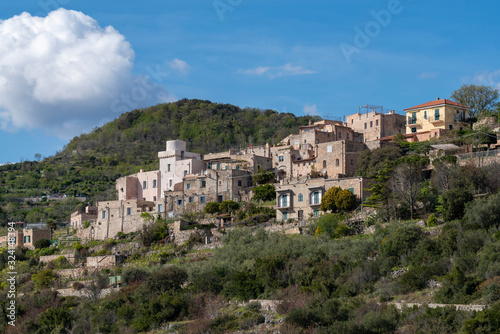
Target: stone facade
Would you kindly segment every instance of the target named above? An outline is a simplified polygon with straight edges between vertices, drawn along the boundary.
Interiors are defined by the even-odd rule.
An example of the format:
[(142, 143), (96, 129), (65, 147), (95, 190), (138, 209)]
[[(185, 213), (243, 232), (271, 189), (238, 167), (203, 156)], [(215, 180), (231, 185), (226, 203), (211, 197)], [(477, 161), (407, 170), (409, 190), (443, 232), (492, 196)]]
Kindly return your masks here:
[[(28, 229), (24, 230), (17, 230), (10, 234), (10, 237), (15, 237), (14, 247), (26, 247), (30, 249), (35, 249), (34, 245), (37, 240), (41, 239), (45, 239), (50, 240), (50, 230), (36, 229)], [(8, 240), (9, 234), (8, 236), (4, 236), (0, 237), (0, 246), (8, 246)]]
[(251, 199), (252, 176), (250, 171), (231, 169), (223, 170), (208, 170), (204, 173), (200, 175), (189, 175), (184, 178), (183, 186), (181, 190), (165, 193), (166, 211), (170, 217), (171, 216), (188, 212), (202, 211), (208, 202), (220, 202), (228, 200), (241, 201), (247, 201)]
[(276, 220), (281, 221), (291, 219), (302, 221), (310, 217), (317, 217), (320, 213), (321, 198), (325, 194), (327, 190), (335, 186), (350, 190), (360, 200), (364, 199), (369, 195), (365, 189), (369, 187), (370, 180), (359, 177), (344, 178), (336, 179), (314, 178), (303, 177), (289, 180), (282, 180), (280, 184), (276, 186), (277, 196), (277, 213)]
[(246, 170), (255, 173), (260, 169), (265, 170), (270, 170), (272, 167), (272, 159), (270, 156), (270, 149), (269, 145), (265, 145), (266, 151), (257, 150), (266, 156), (254, 153), (254, 150), (250, 148), (239, 150), (241, 151), (234, 150), (230, 150), (226, 152), (212, 154), (204, 154), (203, 160), (208, 164), (208, 169), (217, 170), (233, 169), (240, 170)]
[(355, 131), (363, 134), (364, 142), (373, 141), (399, 133), (406, 134), (406, 116), (398, 114), (393, 111), (390, 111), (386, 114), (373, 111), (366, 113), (358, 113), (346, 116), (346, 125)]
[(160, 175), (160, 170), (145, 172), (141, 169), (139, 173), (119, 178), (116, 182), (116, 188), (118, 195), (118, 200), (132, 200), (137, 199), (147, 201), (157, 201), (161, 198)]
[(82, 229), (85, 221), (88, 221), (92, 223), (97, 219), (97, 207), (91, 206), (87, 206), (84, 212), (82, 212), (76, 211), (71, 214), (71, 219), (70, 223), (72, 228), (77, 229)]
[(145, 212), (155, 215), (162, 214), (164, 206), (164, 201), (153, 202), (138, 200), (122, 200), (118, 201), (98, 202), (98, 217), (95, 223), (91, 226), (90, 237), (91, 239), (102, 240), (115, 237), (118, 232), (128, 233), (137, 231), (141, 229), (144, 223), (141, 214)]

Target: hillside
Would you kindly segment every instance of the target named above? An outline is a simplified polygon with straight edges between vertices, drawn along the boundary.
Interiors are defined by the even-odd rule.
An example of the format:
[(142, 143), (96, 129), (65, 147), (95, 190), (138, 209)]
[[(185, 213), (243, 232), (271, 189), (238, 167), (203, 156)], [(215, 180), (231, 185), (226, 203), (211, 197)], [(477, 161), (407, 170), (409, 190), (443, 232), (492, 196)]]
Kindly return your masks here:
[[(114, 198), (114, 183), (117, 178), (136, 172), (141, 168), (148, 170), (157, 169), (157, 152), (165, 149), (165, 141), (173, 139), (180, 139), (186, 141), (188, 150), (202, 154), (221, 151), (246, 145), (259, 145), (277, 142), (315, 118), (310, 116), (298, 117), (292, 114), (252, 108), (242, 108), (228, 104), (219, 104), (208, 101), (184, 99), (173, 103), (157, 105), (146, 109), (134, 110), (123, 114), (115, 120), (95, 129), (90, 133), (73, 138), (60, 153), (41, 161), (27, 161), (22, 163), (0, 166), (0, 224), (4, 224), (8, 221), (31, 220), (29, 212), (35, 210), (42, 213), (32, 215), (34, 220), (49, 218), (59, 220), (67, 218), (68, 214), (67, 209), (60, 213), (57, 208), (47, 212), (44, 204), (24, 206), (18, 203), (18, 199), (46, 194), (84, 195), (90, 197), (92, 201)], [(73, 202), (69, 207), (75, 208)]]

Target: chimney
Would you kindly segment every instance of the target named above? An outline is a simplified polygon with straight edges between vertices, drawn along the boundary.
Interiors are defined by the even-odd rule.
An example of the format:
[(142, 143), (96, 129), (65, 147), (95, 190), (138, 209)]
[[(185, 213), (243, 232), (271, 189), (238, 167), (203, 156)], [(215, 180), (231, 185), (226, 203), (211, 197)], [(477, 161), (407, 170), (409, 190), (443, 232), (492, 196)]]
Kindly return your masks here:
[(312, 125), (312, 120), (310, 119), (309, 121), (309, 125)]
[(437, 100), (440, 100), (439, 96), (438, 98), (437, 96)]

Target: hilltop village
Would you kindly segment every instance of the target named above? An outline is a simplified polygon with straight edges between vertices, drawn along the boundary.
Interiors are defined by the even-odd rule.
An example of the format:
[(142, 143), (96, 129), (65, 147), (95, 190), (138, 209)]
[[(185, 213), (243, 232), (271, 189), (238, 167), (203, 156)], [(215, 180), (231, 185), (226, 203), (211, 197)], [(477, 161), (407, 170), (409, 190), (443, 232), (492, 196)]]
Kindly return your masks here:
[(138, 173), (120, 178), (116, 182), (117, 201), (99, 201), (96, 206), (88, 206), (84, 212), (74, 212), (71, 217), (71, 228), (76, 229), (81, 239), (102, 240), (116, 237), (117, 233), (128, 233), (140, 230), (143, 225), (142, 213), (147, 213), (165, 218), (172, 218), (186, 213), (202, 211), (207, 203), (224, 201), (247, 202), (252, 199), (254, 185), (251, 178), (258, 173), (273, 172), (276, 183), (276, 221), (302, 221), (310, 217), (319, 217), (321, 198), (332, 186), (350, 190), (360, 203), (368, 197), (369, 179), (355, 176), (358, 165), (358, 158), (362, 152), (392, 145), (391, 141), (394, 135), (401, 134), (407, 142), (417, 142), (441, 137), (451, 130), (466, 129), (469, 107), (449, 100), (439, 99), (405, 109), (406, 116), (392, 111), (384, 114), (382, 107), (367, 105), (357, 113), (345, 117), (345, 121), (322, 120), (299, 128), (298, 134), (289, 135), (276, 145), (252, 146), (237, 150), (206, 154), (202, 157), (198, 154), (186, 151), (186, 143), (179, 140), (167, 141), (165, 151), (158, 152), (159, 169), (146, 172), (142, 170)]

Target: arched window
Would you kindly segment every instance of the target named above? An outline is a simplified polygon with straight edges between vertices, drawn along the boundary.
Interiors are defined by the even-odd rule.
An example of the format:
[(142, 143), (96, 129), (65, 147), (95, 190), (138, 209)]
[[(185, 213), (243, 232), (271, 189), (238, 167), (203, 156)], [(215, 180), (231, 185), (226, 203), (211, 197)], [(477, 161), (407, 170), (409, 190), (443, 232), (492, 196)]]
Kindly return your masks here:
[(300, 193), (298, 195), (298, 202), (302, 202), (303, 200), (303, 195), (304, 194)]

